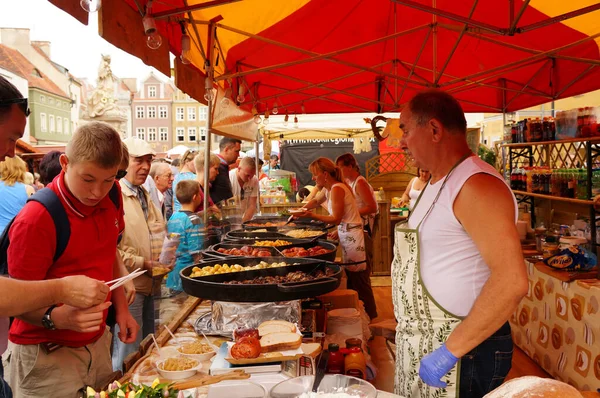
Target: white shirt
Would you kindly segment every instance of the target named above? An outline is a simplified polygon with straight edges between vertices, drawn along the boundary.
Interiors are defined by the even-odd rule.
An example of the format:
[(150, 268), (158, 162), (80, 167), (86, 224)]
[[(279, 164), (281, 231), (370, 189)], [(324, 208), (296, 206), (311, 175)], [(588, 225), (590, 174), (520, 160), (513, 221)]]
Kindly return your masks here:
[(257, 177), (255, 176), (244, 184), (242, 188), (239, 183), (237, 176), (237, 170), (233, 168), (229, 173), (233, 196), (242, 198), (242, 191), (244, 192), (243, 197), (244, 199), (252, 197), (258, 197), (259, 185)]
[[(475, 156), (471, 156), (460, 164), (451, 174), (437, 202), (419, 228), (420, 250), (420, 270), (422, 280), (427, 290), (434, 300), (447, 311), (456, 316), (463, 317), (469, 313), (483, 286), (490, 276), (490, 271), (475, 244), (454, 215), (453, 206), (455, 200), (465, 182), (472, 176), (479, 173), (489, 174), (505, 182), (494, 168)], [(410, 217), (408, 223), (409, 228), (416, 228), (429, 209), (446, 178), (444, 178), (434, 184), (429, 183), (419, 202)], [(518, 212), (517, 203), (513, 196), (516, 223)]]
[[(354, 224), (363, 224), (363, 221), (358, 211), (357, 203), (353, 194), (351, 190), (343, 183), (336, 183), (331, 187), (341, 187), (344, 191), (344, 210), (342, 218), (341, 223)], [(333, 214), (332, 209), (332, 202), (330, 199), (331, 194), (329, 190), (323, 189), (327, 198), (328, 210), (330, 214)]]

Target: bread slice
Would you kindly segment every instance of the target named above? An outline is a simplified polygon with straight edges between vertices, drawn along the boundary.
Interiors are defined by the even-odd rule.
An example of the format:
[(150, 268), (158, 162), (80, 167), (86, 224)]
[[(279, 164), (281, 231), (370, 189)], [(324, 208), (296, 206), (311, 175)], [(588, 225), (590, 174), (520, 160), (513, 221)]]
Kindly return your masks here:
[(279, 333), (272, 333), (265, 336), (260, 339), (261, 351), (264, 352), (272, 352), (281, 351), (292, 350), (296, 349), (300, 347), (302, 342), (302, 336), (296, 333), (288, 332), (281, 332)]
[(296, 326), (292, 323), (286, 321), (280, 320), (272, 320), (270, 321), (266, 321), (260, 324), (258, 328), (259, 336), (265, 336), (274, 333), (285, 333), (283, 332), (296, 333)]

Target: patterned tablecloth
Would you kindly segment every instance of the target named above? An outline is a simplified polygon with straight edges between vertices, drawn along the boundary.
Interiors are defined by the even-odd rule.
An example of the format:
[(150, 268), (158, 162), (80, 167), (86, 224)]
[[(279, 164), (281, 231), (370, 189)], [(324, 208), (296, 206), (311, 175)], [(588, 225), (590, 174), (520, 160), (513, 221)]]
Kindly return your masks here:
[(541, 267), (526, 261), (529, 283), (529, 291), (510, 320), (515, 343), (547, 372), (555, 378), (568, 383), (581, 390), (595, 390), (600, 388), (600, 340), (600, 318), (599, 314), (600, 290), (600, 280), (596, 279), (578, 280), (570, 282), (563, 282), (543, 272)]

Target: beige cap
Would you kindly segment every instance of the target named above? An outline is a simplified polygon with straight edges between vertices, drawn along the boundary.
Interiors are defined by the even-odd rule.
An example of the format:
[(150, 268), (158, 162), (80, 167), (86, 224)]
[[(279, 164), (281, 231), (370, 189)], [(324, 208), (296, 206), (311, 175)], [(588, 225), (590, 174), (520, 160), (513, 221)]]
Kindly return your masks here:
[(150, 145), (145, 141), (138, 138), (130, 137), (122, 141), (127, 147), (130, 157), (141, 157), (149, 154), (154, 155), (156, 154)]

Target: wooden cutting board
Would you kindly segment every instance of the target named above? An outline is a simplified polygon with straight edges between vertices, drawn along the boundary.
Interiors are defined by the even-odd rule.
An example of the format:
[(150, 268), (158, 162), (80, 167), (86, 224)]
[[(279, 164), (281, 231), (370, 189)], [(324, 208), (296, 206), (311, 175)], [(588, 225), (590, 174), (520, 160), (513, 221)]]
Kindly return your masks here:
[(281, 353), (276, 352), (268, 353), (261, 353), (259, 357), (255, 358), (241, 359), (236, 359), (229, 356), (224, 359), (233, 365), (246, 365), (279, 362), (291, 360), (295, 360), (306, 355), (314, 358), (321, 352), (321, 345), (318, 343), (303, 343), (300, 347), (303, 353), (294, 355), (286, 356)]
[(250, 374), (245, 373), (243, 370), (234, 370), (234, 371), (227, 373), (214, 376), (205, 374), (197, 374), (189, 379), (172, 381), (167, 379), (160, 378), (160, 382), (165, 382), (174, 383), (172, 388), (182, 390), (204, 386), (217, 383), (226, 380), (241, 380), (250, 378)]

